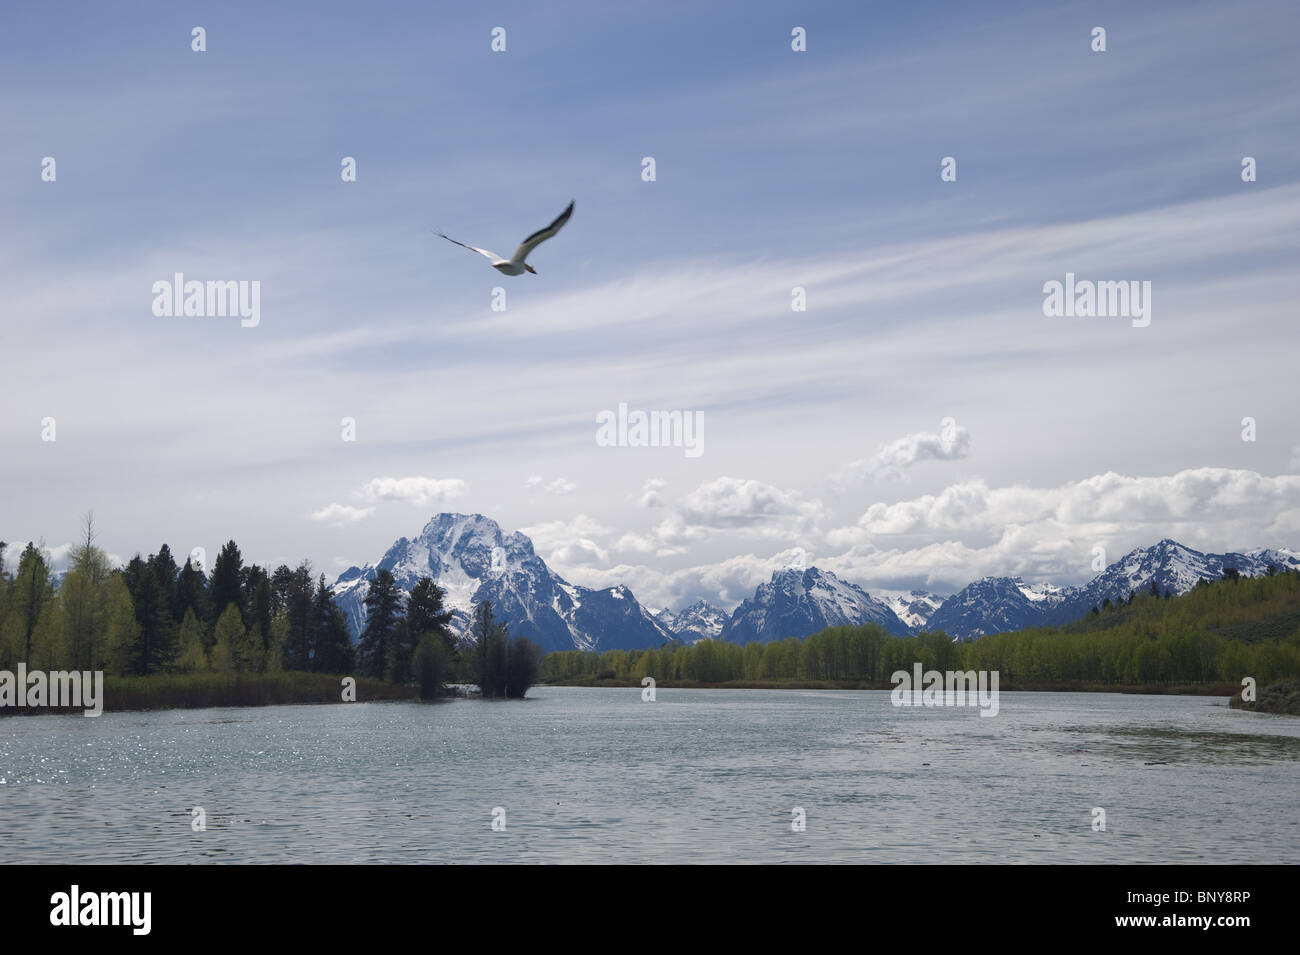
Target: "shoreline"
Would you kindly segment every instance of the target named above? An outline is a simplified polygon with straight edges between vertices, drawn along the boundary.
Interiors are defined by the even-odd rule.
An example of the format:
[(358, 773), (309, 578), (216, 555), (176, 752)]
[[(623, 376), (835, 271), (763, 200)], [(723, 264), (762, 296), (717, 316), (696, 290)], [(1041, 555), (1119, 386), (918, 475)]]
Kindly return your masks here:
[[(257, 674), (179, 674), (145, 677), (106, 677), (102, 712), (141, 712), (172, 710), (370, 702), (438, 702), (479, 697), (461, 685), (448, 685), (436, 700), (422, 700), (416, 685), (398, 685), (368, 678), (356, 678), (355, 700), (342, 699), (343, 676), (292, 671)], [(1231, 683), (1122, 684), (1034, 683), (1005, 683), (998, 692), (1056, 693), (1106, 693), (1159, 696), (1191, 696), (1218, 698), (1233, 708), (1265, 712), (1273, 711), (1271, 707), (1243, 706), (1239, 699), (1241, 688)], [(729, 681), (714, 683), (676, 681), (656, 683), (656, 689), (893, 691), (895, 684), (870, 681)], [(597, 689), (643, 689), (639, 680), (593, 679), (540, 682), (535, 687), (567, 687)], [(85, 707), (0, 706), (0, 717), (50, 714), (83, 715)]]
[[(1241, 687), (1230, 683), (1178, 684), (1078, 684), (1071, 683), (1021, 684), (1001, 683), (998, 692), (1051, 692), (1116, 693), (1134, 695), (1164, 695), (1230, 697), (1239, 692)], [(864, 681), (747, 681), (742, 680), (711, 683), (694, 681), (655, 682), (656, 689), (848, 690), (892, 691), (896, 685), (888, 682)], [(560, 686), (594, 688), (641, 688), (640, 682), (632, 680), (562, 680), (541, 682), (538, 686)]]

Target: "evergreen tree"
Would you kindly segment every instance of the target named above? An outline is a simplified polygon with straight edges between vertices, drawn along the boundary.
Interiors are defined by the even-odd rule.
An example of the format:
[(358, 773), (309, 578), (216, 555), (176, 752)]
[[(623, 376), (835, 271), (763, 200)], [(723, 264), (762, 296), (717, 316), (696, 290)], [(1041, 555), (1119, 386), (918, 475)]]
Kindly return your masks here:
[(21, 615), (24, 643), (24, 659), (31, 661), (34, 638), (40, 618), (52, 602), (54, 593), (49, 564), (42, 550), (30, 542), (21, 554), (15, 582), (15, 608)]
[(313, 590), (312, 570), (310, 562), (304, 561), (292, 572), (286, 566), (277, 570), (274, 585), (282, 604), (282, 612), (287, 626), (284, 656), (285, 669), (307, 670), (312, 668), (312, 656), (318, 641), (318, 629), (322, 621), (316, 606), (316, 595)]
[(402, 618), (401, 593), (389, 571), (380, 569), (369, 583), (367, 595), (363, 601), (367, 611), (367, 624), (359, 639), (357, 650), (357, 665), (362, 675), (383, 679), (388, 675), (394, 643), (399, 633)]
[(312, 667), (315, 671), (336, 674), (346, 674), (351, 672), (355, 665), (353, 649), (345, 615), (335, 602), (322, 574), (319, 579), (314, 601), (314, 609), (316, 641), (312, 656)]
[(171, 553), (169, 546), (164, 543), (155, 555), (151, 555), (148, 561), (151, 570), (155, 573), (168, 613), (177, 624), (181, 621), (176, 616), (177, 592), (177, 580), (179, 569)]
[(142, 676), (164, 669), (171, 664), (176, 652), (176, 625), (171, 613), (171, 603), (163, 589), (154, 565), (137, 555), (130, 562), (124, 572), (124, 578), (130, 593), (136, 619), (139, 629), (133, 646), (126, 648), (126, 656), (123, 662), (127, 673)]
[(187, 611), (193, 611), (195, 618), (205, 629), (204, 638), (205, 648), (211, 644), (206, 631), (212, 620), (212, 611), (206, 576), (188, 557), (178, 575), (176, 587), (176, 596), (173, 612), (174, 619), (182, 622)]
[(243, 574), (245, 605), (248, 609), (245, 618), (247, 628), (258, 635), (263, 642), (263, 650), (270, 636), (273, 602), (270, 579), (265, 569), (257, 565), (250, 565)]
[(450, 662), (449, 653), (445, 642), (432, 632), (426, 632), (420, 640), (413, 657), (413, 670), (420, 687), (420, 699), (429, 700), (439, 696), (450, 675)]
[[(512, 698), (523, 698), (529, 688), (536, 684), (541, 667), (542, 659), (542, 649), (525, 637), (512, 638), (506, 633), (506, 682), (503, 689), (506, 696)], [(726, 645), (728, 654), (740, 651), (740, 647), (733, 645)]]
[(241, 554), (235, 542), (231, 539), (221, 550), (214, 564), (210, 590), (213, 616), (220, 618), (230, 604), (234, 604), (239, 610), (242, 619), (246, 609), (244, 593), (242, 586), (243, 566)]
[(414, 677), (414, 659), (416, 650), (426, 635), (433, 635), (450, 651), (454, 637), (449, 626), (453, 613), (444, 608), (444, 591), (429, 577), (423, 577), (414, 586), (407, 600), (405, 626), (399, 629), (394, 645), (390, 668), (391, 675), (394, 682), (410, 682)]
[(535, 683), (540, 667), (540, 650), (532, 642), (522, 638), (512, 640), (505, 624), (496, 620), (493, 615), (490, 602), (485, 600), (476, 607), (470, 629), (470, 637), (474, 644), (475, 681), (484, 697), (507, 697), (522, 698), (529, 687)]

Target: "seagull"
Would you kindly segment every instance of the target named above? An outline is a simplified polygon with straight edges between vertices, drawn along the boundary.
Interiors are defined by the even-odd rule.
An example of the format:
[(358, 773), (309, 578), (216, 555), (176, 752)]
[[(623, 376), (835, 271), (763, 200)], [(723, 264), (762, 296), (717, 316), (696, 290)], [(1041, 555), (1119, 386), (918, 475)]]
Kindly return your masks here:
[(449, 241), (487, 257), (495, 269), (503, 274), (512, 276), (521, 275), (526, 271), (533, 274), (538, 274), (533, 267), (525, 263), (525, 259), (539, 244), (555, 235), (570, 218), (574, 207), (572, 200), (564, 211), (548, 226), (527, 237), (518, 248), (511, 259), (507, 260), (490, 251), (462, 243), (441, 233), (436, 233)]

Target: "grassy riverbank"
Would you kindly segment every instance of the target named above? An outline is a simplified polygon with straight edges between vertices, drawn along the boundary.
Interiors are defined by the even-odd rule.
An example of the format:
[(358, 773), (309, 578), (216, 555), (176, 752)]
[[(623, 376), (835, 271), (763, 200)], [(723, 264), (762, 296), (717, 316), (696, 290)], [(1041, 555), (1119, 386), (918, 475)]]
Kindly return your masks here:
[[(343, 676), (295, 671), (268, 673), (219, 674), (209, 673), (157, 675), (141, 677), (105, 676), (103, 690), (103, 708), (104, 712), (117, 711), (254, 706), (343, 702)], [(355, 699), (359, 702), (382, 700), (415, 700), (419, 698), (418, 688), (360, 677), (356, 680)], [(55, 712), (82, 712), (83, 708), (24, 707), (0, 707), (0, 714), (37, 714)]]
[[(1152, 683), (1138, 684), (1084, 683), (1013, 683), (999, 682), (999, 692), (1101, 692), (1146, 695), (1191, 695), (1220, 697), (1231, 694), (1240, 688), (1228, 683)], [(892, 690), (895, 684), (864, 681), (775, 680), (763, 681), (731, 680), (722, 682), (676, 681), (657, 681), (656, 689), (678, 688), (691, 689), (774, 689), (817, 690)], [(568, 680), (547, 681), (545, 685), (558, 686), (620, 688), (640, 688), (640, 680), (575, 678)]]
[(1261, 688), (1255, 701), (1249, 702), (1242, 701), (1240, 688), (1236, 688), (1230, 698), (1229, 705), (1236, 708), (1266, 713), (1292, 715), (1300, 715), (1300, 681), (1289, 681)]

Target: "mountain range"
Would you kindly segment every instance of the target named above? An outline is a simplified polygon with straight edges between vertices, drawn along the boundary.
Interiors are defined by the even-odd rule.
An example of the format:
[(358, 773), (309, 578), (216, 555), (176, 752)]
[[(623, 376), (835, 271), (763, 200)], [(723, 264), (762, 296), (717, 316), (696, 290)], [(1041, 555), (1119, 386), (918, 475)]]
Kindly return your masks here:
[(425, 575), (443, 587), (456, 631), (465, 632), (473, 606), (486, 598), (513, 634), (529, 637), (548, 651), (634, 649), (714, 639), (740, 644), (806, 636), (831, 625), (876, 623), (895, 636), (936, 629), (957, 640), (975, 639), (983, 635), (1074, 620), (1108, 600), (1115, 602), (1155, 585), (1160, 592), (1184, 593), (1202, 579), (1218, 579), (1227, 568), (1249, 577), (1263, 573), (1270, 567), (1300, 568), (1300, 552), (1257, 549), (1243, 553), (1206, 554), (1168, 539), (1128, 553), (1081, 587), (1029, 584), (1018, 577), (985, 577), (946, 597), (924, 591), (878, 591), (876, 595), (819, 567), (779, 570), (730, 613), (701, 600), (679, 611), (648, 612), (625, 585), (596, 589), (571, 584), (550, 569), (524, 533), (504, 533), (496, 522), (480, 514), (435, 514), (416, 538), (400, 538), (377, 562), (347, 569), (333, 585), (334, 596), (347, 615), (354, 639), (365, 626), (365, 586), (381, 568), (391, 572), (399, 588), (407, 592)]

